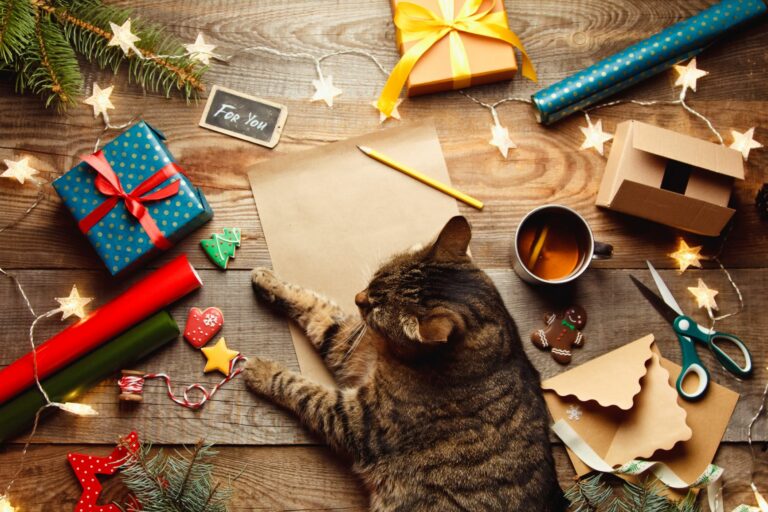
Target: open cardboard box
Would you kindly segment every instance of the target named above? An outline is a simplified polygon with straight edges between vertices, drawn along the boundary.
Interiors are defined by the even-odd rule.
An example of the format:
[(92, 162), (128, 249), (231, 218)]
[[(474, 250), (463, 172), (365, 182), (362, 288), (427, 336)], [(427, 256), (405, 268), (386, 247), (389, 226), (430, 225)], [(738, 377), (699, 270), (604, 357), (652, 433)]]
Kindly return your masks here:
[(733, 149), (636, 121), (627, 121), (619, 124), (596, 202), (600, 206), (706, 236), (718, 236), (735, 212), (728, 205), (734, 180), (744, 180), (744, 171), (741, 155)]

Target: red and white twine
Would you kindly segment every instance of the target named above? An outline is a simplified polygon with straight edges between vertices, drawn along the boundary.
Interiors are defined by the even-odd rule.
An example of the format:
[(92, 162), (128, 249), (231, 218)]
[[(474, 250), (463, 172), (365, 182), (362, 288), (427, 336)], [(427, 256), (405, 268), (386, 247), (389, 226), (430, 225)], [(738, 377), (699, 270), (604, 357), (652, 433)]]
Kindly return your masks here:
[[(240, 353), (230, 363), (229, 372), (227, 376), (218, 383), (209, 391), (202, 385), (198, 383), (193, 383), (185, 388), (181, 398), (173, 392), (171, 380), (170, 376), (164, 373), (150, 373), (143, 375), (124, 375), (118, 381), (118, 385), (122, 393), (141, 395), (143, 392), (146, 380), (155, 379), (162, 379), (165, 381), (168, 395), (171, 400), (179, 405), (195, 410), (200, 409), (208, 400), (212, 398), (221, 387), (241, 373), (245, 369), (241, 366), (236, 368), (237, 363), (241, 361), (245, 362), (248, 359)], [(190, 400), (189, 393), (194, 390), (200, 391), (202, 397), (196, 401)]]

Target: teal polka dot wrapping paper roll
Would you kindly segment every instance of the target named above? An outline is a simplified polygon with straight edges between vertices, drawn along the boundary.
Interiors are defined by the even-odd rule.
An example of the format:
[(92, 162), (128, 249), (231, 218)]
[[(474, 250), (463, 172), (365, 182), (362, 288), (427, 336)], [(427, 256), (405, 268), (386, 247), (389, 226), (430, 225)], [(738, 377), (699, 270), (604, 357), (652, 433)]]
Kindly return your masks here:
[[(53, 186), (112, 275), (137, 267), (162, 251), (141, 223), (129, 210), (125, 200), (117, 199), (114, 205), (88, 229), (83, 229), (93, 217), (93, 212), (111, 198), (97, 188), (97, 171), (89, 164), (82, 162), (53, 182)], [(139, 121), (102, 148), (103, 157), (112, 169), (125, 193), (129, 194), (151, 177), (173, 168), (180, 171), (166, 145), (164, 135), (144, 121)], [(154, 187), (136, 195), (144, 198), (156, 195), (162, 199), (144, 201), (142, 205), (160, 233), (171, 245), (177, 242), (212, 218), (213, 212), (201, 191), (193, 185), (183, 172), (167, 173), (167, 178), (159, 178)], [(161, 191), (176, 190), (173, 181), (178, 181), (178, 192), (165, 198)]]
[(694, 16), (678, 23), (557, 83), (535, 93), (532, 97), (539, 122), (549, 124), (592, 105), (614, 94), (699, 53), (717, 38), (764, 14), (768, 8), (762, 0), (724, 0)]

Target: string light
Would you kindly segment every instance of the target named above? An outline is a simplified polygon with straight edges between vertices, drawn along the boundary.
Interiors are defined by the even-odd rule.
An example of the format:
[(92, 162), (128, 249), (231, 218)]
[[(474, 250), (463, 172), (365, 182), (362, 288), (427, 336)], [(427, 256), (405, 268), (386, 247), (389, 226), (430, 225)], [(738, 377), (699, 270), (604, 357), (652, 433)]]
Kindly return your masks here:
[(709, 311), (718, 309), (715, 299), (719, 292), (717, 290), (711, 289), (707, 286), (701, 278), (699, 278), (696, 287), (688, 287), (689, 292), (695, 296), (699, 308), (705, 308)]
[(324, 101), (329, 108), (333, 108), (334, 97), (342, 94), (342, 90), (333, 85), (333, 79), (330, 74), (326, 79), (320, 71), (318, 79), (312, 80), (312, 84), (315, 88), (315, 92), (310, 100), (311, 102), (320, 101)]
[(80, 416), (97, 416), (98, 412), (94, 408), (89, 405), (81, 403), (71, 402), (58, 403), (54, 402), (54, 405), (58, 408), (69, 413), (74, 414)]
[(213, 50), (215, 50), (216, 46), (211, 44), (207, 44), (205, 41), (202, 33), (198, 33), (197, 37), (194, 43), (190, 44), (184, 44), (187, 54), (192, 59), (202, 63), (206, 66), (210, 64), (210, 58), (215, 56)]
[(17, 161), (7, 160), (3, 161), (7, 168), (0, 176), (1, 178), (16, 179), (20, 184), (24, 185), (26, 181), (36, 182), (38, 180), (34, 177), (39, 171), (29, 165), (29, 157), (24, 157)]
[(75, 284), (72, 288), (69, 297), (62, 297), (54, 299), (60, 304), (58, 311), (62, 313), (62, 321), (72, 316), (76, 316), (81, 319), (86, 316), (84, 306), (91, 302), (92, 298), (81, 297)]
[(612, 135), (602, 131), (602, 121), (599, 120), (593, 125), (589, 116), (585, 113), (587, 123), (587, 127), (579, 127), (585, 138), (579, 150), (583, 150), (593, 148), (601, 155), (604, 155), (604, 143), (612, 139)]
[(93, 107), (94, 118), (102, 115), (106, 124), (109, 124), (109, 119), (108, 110), (115, 108), (111, 101), (110, 97), (115, 86), (110, 86), (104, 89), (103, 89), (94, 81), (92, 95), (84, 100), (84, 103)]
[(0, 495), (0, 512), (16, 512), (17, 510), (16, 508), (11, 505), (9, 498), (8, 498), (4, 495)]
[(496, 118), (495, 123), (491, 125), (492, 139), (489, 141), (490, 145), (497, 147), (502, 156), (507, 160), (509, 148), (517, 148), (516, 144), (510, 139), (508, 129), (500, 124)]
[(702, 268), (701, 260), (704, 258), (700, 253), (702, 246), (690, 247), (682, 238), (679, 241), (678, 249), (674, 252), (667, 255), (677, 261), (679, 272), (683, 273), (690, 267)]
[(141, 51), (133, 44), (141, 39), (131, 32), (131, 20), (129, 17), (122, 25), (118, 25), (112, 22), (108, 22), (113, 35), (108, 44), (108, 46), (119, 46), (125, 55), (129, 56), (131, 50), (138, 58), (143, 58)]
[(751, 149), (763, 148), (762, 144), (753, 139), (755, 128), (753, 127), (742, 133), (735, 130), (730, 130), (733, 138), (733, 141), (729, 147), (738, 151), (742, 154), (744, 161), (747, 161)]
[(674, 86), (682, 86), (682, 90), (681, 95), (684, 95), (687, 89), (689, 88), (695, 92), (697, 85), (697, 80), (709, 74), (708, 72), (697, 68), (696, 58), (694, 57), (689, 61), (687, 65), (674, 65), (674, 70), (679, 74)]
[(371, 106), (379, 112), (379, 121), (382, 125), (388, 118), (393, 118), (400, 121), (401, 117), (398, 108), (403, 101), (400, 97), (399, 99), (397, 99), (391, 112), (389, 115), (385, 114), (383, 111), (379, 110), (378, 104), (378, 100), (371, 101)]

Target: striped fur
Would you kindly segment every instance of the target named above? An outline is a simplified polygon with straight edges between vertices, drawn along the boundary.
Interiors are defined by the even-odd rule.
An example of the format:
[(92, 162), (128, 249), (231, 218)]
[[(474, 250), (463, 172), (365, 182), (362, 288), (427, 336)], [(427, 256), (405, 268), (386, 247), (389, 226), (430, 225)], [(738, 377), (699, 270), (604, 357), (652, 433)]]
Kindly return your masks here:
[(252, 358), (245, 373), (250, 389), (295, 413), (307, 427), (354, 461), (353, 470), (361, 477), (370, 493), (370, 509), (376, 512), (447, 511), (563, 511), (566, 503), (558, 486), (548, 439), (548, 419), (539, 388), (539, 375), (526, 358), (515, 326), (491, 280), (466, 255), (471, 230), (464, 217), (451, 219), (433, 245), (397, 256), (378, 271), (365, 291), (356, 296), (361, 315), (347, 315), (334, 303), (313, 292), (280, 281), (269, 269), (253, 270), (253, 286), (258, 297), (290, 317), (303, 327), (340, 385), (338, 389), (320, 385), (276, 363)]

